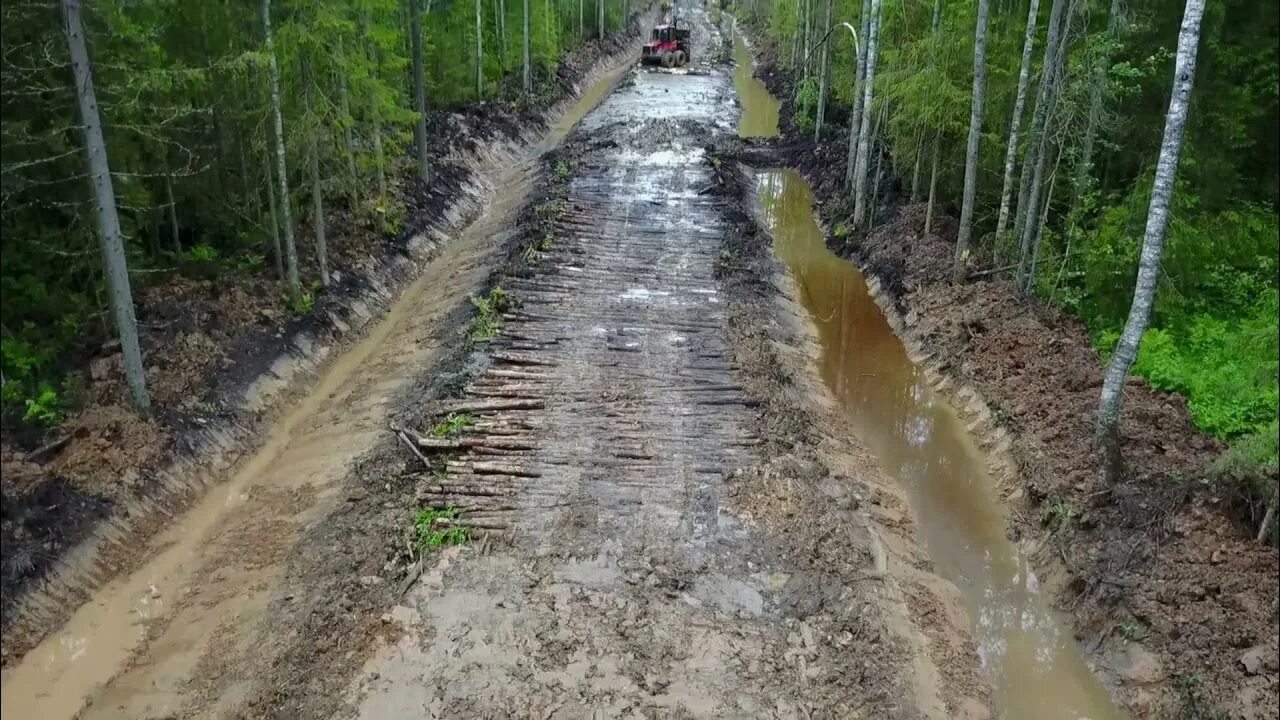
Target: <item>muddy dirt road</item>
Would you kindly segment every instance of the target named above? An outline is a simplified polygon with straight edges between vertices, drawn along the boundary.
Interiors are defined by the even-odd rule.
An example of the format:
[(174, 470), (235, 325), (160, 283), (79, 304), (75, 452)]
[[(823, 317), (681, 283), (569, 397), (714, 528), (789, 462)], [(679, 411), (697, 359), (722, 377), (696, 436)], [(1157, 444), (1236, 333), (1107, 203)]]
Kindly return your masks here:
[[(970, 611), (987, 607), (954, 587), (971, 568), (940, 572), (922, 550), (911, 490), (886, 473), (861, 442), (874, 446), (876, 412), (896, 427), (906, 421), (882, 407), (850, 416), (847, 377), (832, 383), (820, 308), (802, 265), (788, 258), (781, 228), (777, 258), (750, 212), (757, 181), (723, 165), (712, 149), (723, 138), (776, 133), (778, 105), (744, 69), (751, 56), (699, 5), (678, 9), (694, 32), (693, 63), (677, 71), (621, 69), (587, 92), (575, 131), (556, 149), (568, 122), (526, 152), (496, 159), (485, 181), (489, 209), (446, 248), (369, 337), (337, 359), (312, 393), (276, 426), (264, 449), (162, 536), (142, 569), (110, 584), (4, 678), (4, 712), (30, 718), (346, 717), (747, 717), (992, 718), (992, 640), (972, 641)], [(1076, 682), (1053, 701), (1092, 717), (1106, 717), (1106, 699), (1057, 631), (1067, 670), (1049, 669), (1032, 691)], [(412, 519), (422, 506), (446, 510), (469, 542), (405, 559)], [(495, 283), (513, 301), (491, 337), (475, 343), (468, 298)], [(451, 414), (468, 419), (456, 434), (427, 439), (429, 425)], [(387, 427), (409, 422), (411, 453)], [(817, 232), (811, 204), (804, 204), (796, 223)]]

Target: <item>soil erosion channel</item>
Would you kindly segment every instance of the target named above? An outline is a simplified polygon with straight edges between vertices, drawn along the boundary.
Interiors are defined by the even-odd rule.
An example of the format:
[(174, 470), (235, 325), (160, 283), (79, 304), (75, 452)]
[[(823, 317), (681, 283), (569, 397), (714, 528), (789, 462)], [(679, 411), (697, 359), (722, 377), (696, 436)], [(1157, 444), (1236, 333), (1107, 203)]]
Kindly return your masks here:
[(402, 295), (386, 317), (356, 346), (334, 359), (312, 390), (277, 422), (261, 449), (153, 542), (148, 561), (137, 570), (104, 586), (56, 633), (49, 636), (4, 675), (3, 715), (18, 718), (189, 716), (193, 681), (230, 668), (241, 678), (211, 704), (234, 706), (249, 688), (252, 658), (261, 663), (275, 646), (274, 638), (262, 637), (262, 621), (286, 557), (307, 526), (321, 521), (341, 498), (337, 487), (358, 457), (384, 436), (394, 399), (423, 367), (430, 367), (454, 329), (443, 322), (457, 302), (478, 287), (495, 263), (495, 257), (531, 187), (533, 159), (554, 145), (612, 89), (630, 64), (608, 69), (525, 155), (484, 179), (492, 193), (487, 212), (471, 224)]
[(1070, 631), (1044, 603), (1028, 561), (1005, 537), (1006, 523), (983, 460), (954, 411), (931, 390), (921, 370), (912, 363), (872, 296), (859, 269), (829, 251), (815, 219), (812, 194), (804, 179), (790, 169), (759, 172), (757, 189), (765, 225), (774, 237), (774, 253), (789, 267), (817, 329), (822, 347), (821, 376), (844, 407), (854, 429), (889, 474), (906, 487), (922, 540), (939, 573), (960, 587), (972, 622), (980, 657), (995, 689), (995, 700), (1002, 717), (1053, 720), (1102, 720), (1122, 717), (1085, 662)]

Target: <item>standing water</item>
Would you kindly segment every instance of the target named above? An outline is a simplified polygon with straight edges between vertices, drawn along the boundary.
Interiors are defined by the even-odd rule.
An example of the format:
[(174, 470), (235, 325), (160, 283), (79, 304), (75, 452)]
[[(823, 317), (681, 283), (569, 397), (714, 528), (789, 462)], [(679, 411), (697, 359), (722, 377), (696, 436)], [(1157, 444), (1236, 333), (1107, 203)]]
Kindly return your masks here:
[(918, 523), (920, 537), (940, 574), (959, 587), (970, 616), (982, 666), (992, 681), (1000, 718), (1052, 720), (1110, 720), (1122, 717), (1085, 662), (1069, 630), (1045, 604), (1027, 560), (1004, 536), (1006, 521), (983, 460), (954, 411), (933, 392), (892, 331), (856, 266), (831, 253), (814, 218), (813, 199), (807, 182), (792, 170), (771, 170), (757, 175), (765, 223), (774, 238), (774, 253), (791, 269), (802, 301), (817, 328), (822, 350), (820, 373), (848, 416), (856, 434), (905, 490)]
[(733, 33), (735, 67), (733, 75), (733, 80), (742, 108), (738, 131), (739, 137), (772, 137), (777, 135), (780, 102), (771, 95), (763, 83), (755, 77), (752, 68), (753, 61), (751, 52), (740, 33)]

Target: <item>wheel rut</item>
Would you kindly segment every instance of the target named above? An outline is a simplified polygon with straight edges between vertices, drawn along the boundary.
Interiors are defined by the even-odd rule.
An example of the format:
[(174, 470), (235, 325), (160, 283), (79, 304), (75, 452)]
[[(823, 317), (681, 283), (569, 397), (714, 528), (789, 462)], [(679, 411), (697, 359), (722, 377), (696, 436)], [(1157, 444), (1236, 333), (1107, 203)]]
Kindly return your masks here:
[[(681, 20), (695, 26), (695, 64), (690, 73), (636, 71), (578, 127), (559, 163), (544, 167), (550, 189), (533, 214), (554, 218), (546, 238), (533, 238), (525, 256), (532, 269), (500, 280), (512, 304), (484, 352), (485, 360), (455, 399), (439, 404), (440, 418), (465, 414), (471, 423), (445, 438), (416, 438), (434, 466), (417, 474), (417, 496), (425, 506), (458, 511), (447, 523), (469, 528), (470, 544), (427, 555), (420, 578), (384, 620), (402, 630), (398, 638), (379, 649), (347, 690), (351, 712), (359, 717), (955, 717), (960, 704), (916, 676), (938, 677), (922, 636), (884, 606), (902, 602), (902, 592), (885, 575), (866, 522), (809, 441), (779, 427), (793, 418), (769, 415), (772, 398), (818, 391), (816, 379), (799, 388), (760, 358), (784, 339), (752, 336), (742, 328), (773, 325), (769, 298), (750, 308), (726, 294), (726, 238), (737, 232), (743, 214), (706, 151), (716, 138), (733, 131), (734, 101), (730, 75), (714, 58), (724, 40), (701, 8), (682, 8)], [(869, 472), (864, 456), (839, 455), (840, 472)], [(935, 601), (934, 590), (913, 586), (916, 595)]]

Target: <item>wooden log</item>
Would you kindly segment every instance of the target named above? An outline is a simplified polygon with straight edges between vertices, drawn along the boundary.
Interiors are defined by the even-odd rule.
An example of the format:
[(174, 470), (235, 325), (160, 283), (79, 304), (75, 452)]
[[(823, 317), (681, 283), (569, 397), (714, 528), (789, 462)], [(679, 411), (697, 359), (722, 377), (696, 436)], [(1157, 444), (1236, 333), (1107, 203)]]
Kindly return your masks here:
[(513, 410), (531, 410), (544, 409), (545, 405), (544, 401), (540, 399), (505, 399), (503, 400), (465, 400), (452, 403), (445, 407), (446, 412), (461, 413), (480, 413)]

